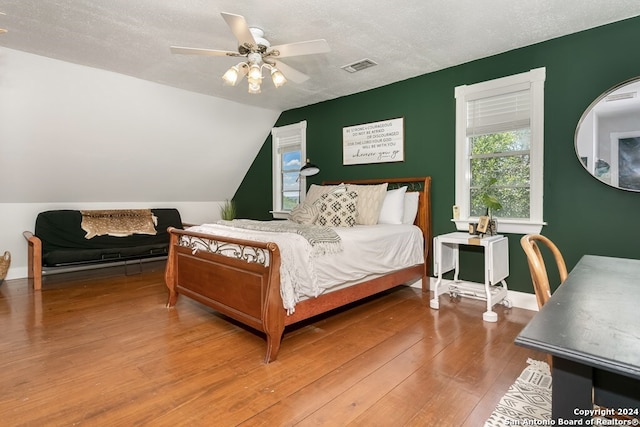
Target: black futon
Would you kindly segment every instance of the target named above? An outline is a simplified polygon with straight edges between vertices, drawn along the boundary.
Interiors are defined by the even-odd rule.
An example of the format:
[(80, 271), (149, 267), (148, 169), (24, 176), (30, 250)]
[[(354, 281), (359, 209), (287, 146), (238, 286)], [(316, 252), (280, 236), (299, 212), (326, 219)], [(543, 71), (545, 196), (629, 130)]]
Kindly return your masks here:
[(34, 288), (38, 290), (41, 286), (42, 267), (69, 267), (125, 261), (167, 256), (169, 241), (168, 227), (182, 228), (182, 221), (178, 209), (165, 208), (150, 210), (157, 219), (156, 235), (134, 234), (124, 237), (117, 237), (106, 235), (95, 236), (89, 239), (85, 238), (86, 232), (81, 225), (83, 217), (80, 210), (52, 210), (39, 213), (36, 220), (34, 233), (27, 232), (23, 233), (29, 242), (29, 278), (34, 278)]

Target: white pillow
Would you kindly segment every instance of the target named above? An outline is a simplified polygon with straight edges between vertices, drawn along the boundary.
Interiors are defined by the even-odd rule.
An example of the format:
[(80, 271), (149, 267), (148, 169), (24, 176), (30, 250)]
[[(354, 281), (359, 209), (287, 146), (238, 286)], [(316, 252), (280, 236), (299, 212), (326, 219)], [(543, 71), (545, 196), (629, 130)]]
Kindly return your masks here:
[(404, 210), (402, 224), (414, 224), (418, 212), (419, 198), (419, 192), (406, 192), (404, 199)]
[(393, 190), (387, 191), (385, 197), (379, 217), (378, 223), (383, 224), (402, 224), (404, 212), (404, 198), (407, 188), (406, 186)]

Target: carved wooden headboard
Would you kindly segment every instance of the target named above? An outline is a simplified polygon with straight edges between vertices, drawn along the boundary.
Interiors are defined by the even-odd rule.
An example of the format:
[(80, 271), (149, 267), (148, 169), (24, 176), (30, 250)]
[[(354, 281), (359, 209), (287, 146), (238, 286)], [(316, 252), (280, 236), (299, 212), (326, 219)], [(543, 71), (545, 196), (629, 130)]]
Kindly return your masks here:
[(422, 230), (424, 238), (425, 247), (426, 275), (429, 276), (430, 268), (432, 264), (432, 240), (433, 236), (432, 225), (431, 202), (431, 176), (426, 177), (397, 178), (377, 179), (351, 180), (331, 181), (324, 181), (322, 185), (337, 185), (341, 183), (363, 185), (373, 185), (377, 184), (388, 183), (388, 189), (395, 189), (406, 185), (408, 192), (419, 192), (418, 212), (414, 224)]

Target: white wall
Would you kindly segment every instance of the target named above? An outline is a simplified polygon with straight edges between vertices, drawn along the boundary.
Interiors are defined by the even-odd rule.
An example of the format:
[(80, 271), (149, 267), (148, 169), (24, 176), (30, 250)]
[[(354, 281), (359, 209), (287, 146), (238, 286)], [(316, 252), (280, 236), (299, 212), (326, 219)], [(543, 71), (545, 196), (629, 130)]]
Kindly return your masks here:
[(23, 230), (33, 230), (36, 214), (42, 210), (60, 208), (80, 209), (146, 207), (178, 207), (185, 222), (204, 222), (219, 218), (219, 202), (232, 197), (281, 112), (252, 107), (87, 67), (80, 66), (0, 47), (0, 256), (6, 249), (12, 253), (12, 265), (7, 278), (26, 277), (26, 244), (22, 236)]

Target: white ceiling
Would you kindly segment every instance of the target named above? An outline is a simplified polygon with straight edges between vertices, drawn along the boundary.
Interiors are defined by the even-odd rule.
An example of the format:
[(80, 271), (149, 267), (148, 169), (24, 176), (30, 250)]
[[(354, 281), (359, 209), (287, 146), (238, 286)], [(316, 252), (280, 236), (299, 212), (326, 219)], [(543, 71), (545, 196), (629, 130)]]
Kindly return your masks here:
[[(0, 27), (10, 31), (0, 35), (0, 46), (102, 69), (246, 104), (280, 111), (315, 103), (362, 91), (597, 26), (640, 15), (640, 0), (502, 0), (407, 0), (400, 2), (373, 0), (281, 0), (277, 1), (195, 0), (0, 0)], [(219, 12), (242, 14), (250, 25), (262, 28), (272, 45), (324, 38), (332, 48), (330, 53), (290, 58), (283, 62), (309, 75), (311, 79), (301, 84), (289, 83), (277, 90), (265, 79), (262, 94), (251, 95), (246, 92), (246, 81), (238, 87), (223, 86), (220, 77), (228, 67), (238, 62), (238, 58), (172, 55), (169, 50), (170, 45), (229, 50), (236, 50), (236, 41)], [(366, 58), (376, 61), (378, 66), (351, 75), (340, 68), (345, 65)]]

